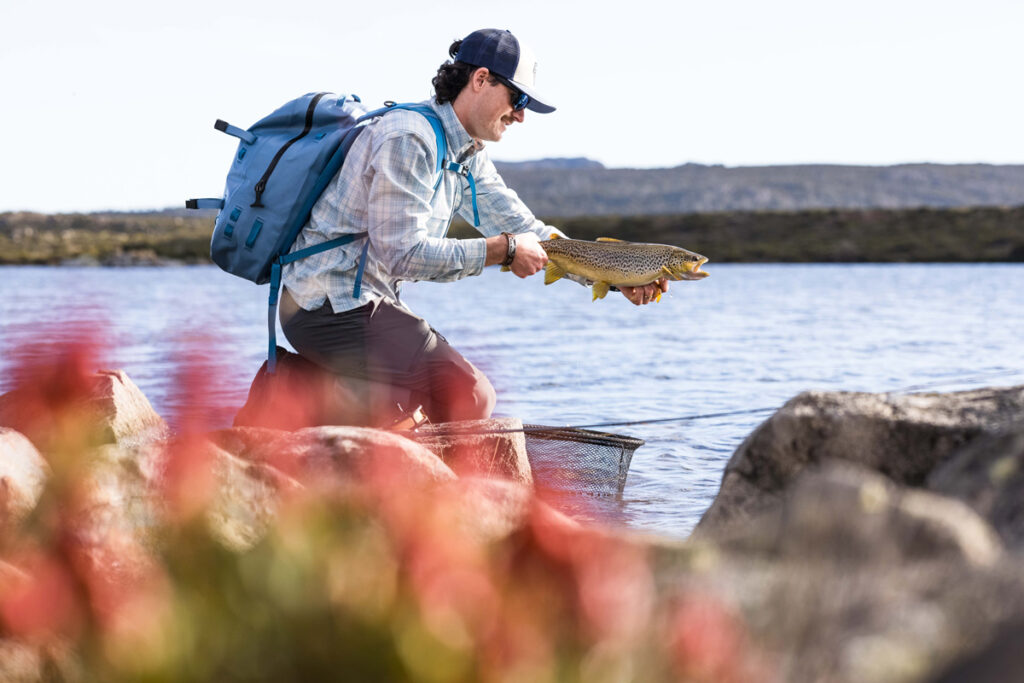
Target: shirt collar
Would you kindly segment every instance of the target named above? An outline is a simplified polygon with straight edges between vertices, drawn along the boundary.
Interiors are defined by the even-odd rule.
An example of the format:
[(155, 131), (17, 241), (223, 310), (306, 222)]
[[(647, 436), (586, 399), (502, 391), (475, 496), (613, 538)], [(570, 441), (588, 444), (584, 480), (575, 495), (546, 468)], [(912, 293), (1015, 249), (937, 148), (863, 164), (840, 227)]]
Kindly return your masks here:
[(432, 99), (426, 103), (439, 115), (449, 148), (451, 156), (460, 164), (484, 148), (483, 143), (475, 141), (468, 133), (459, 120), (450, 102), (438, 104)]

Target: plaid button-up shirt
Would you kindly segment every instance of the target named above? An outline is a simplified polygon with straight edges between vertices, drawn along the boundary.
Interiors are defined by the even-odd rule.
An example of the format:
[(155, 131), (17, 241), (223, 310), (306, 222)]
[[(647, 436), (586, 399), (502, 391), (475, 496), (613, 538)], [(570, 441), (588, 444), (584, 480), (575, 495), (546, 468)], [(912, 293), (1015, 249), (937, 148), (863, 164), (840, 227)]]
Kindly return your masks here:
[[(483, 272), (486, 253), (485, 238), (458, 240), (444, 237), (456, 210), (472, 225), (473, 219), (470, 187), (464, 176), (445, 170), (435, 190), (437, 146), (435, 133), (424, 115), (400, 109), (371, 122), (349, 151), (344, 165), (314, 206), (311, 217), (292, 247), (293, 252), (349, 233), (368, 232), (369, 246), (359, 299), (352, 297), (364, 240), (358, 240), (284, 266), (282, 281), (296, 302), (306, 310), (314, 310), (329, 300), (336, 314), (383, 297), (398, 302), (401, 281), (452, 281)], [(486, 151), (467, 134), (449, 103), (440, 105), (427, 101), (440, 117), (448, 144), (447, 158), (466, 165), (475, 179), (480, 220), (479, 231), (485, 236), (532, 231), (544, 240), (561, 231), (538, 220), (500, 177)]]

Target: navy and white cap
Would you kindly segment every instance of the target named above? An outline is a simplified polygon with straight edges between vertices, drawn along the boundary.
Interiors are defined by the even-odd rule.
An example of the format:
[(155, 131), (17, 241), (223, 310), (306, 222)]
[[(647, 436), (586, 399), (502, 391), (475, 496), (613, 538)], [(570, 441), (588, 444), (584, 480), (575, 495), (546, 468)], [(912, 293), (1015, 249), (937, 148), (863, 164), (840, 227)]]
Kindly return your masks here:
[(454, 60), (480, 67), (484, 67), (509, 81), (517, 88), (529, 96), (530, 101), (525, 108), (538, 113), (549, 113), (555, 111), (555, 107), (547, 104), (549, 100), (535, 91), (537, 64), (536, 59), (532, 51), (507, 30), (489, 29), (481, 29), (470, 34), (463, 40)]

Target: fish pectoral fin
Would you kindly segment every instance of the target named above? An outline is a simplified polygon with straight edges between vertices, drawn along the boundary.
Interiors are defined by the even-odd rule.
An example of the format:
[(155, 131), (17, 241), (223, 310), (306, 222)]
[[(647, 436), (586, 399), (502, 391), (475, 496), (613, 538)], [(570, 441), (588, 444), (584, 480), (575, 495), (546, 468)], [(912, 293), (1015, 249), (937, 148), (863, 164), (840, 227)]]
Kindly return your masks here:
[(679, 276), (666, 266), (662, 266), (661, 271), (662, 274), (669, 279), (674, 280), (678, 280)]
[(544, 280), (546, 286), (560, 279), (566, 275), (566, 271), (553, 262), (549, 260), (545, 266), (545, 273)]
[(594, 241), (601, 242), (627, 243), (627, 241), (615, 238), (605, 237), (597, 237)]
[(600, 281), (594, 283), (592, 288), (593, 294), (592, 301), (596, 301), (598, 299), (603, 299), (607, 295), (610, 286), (608, 282)]

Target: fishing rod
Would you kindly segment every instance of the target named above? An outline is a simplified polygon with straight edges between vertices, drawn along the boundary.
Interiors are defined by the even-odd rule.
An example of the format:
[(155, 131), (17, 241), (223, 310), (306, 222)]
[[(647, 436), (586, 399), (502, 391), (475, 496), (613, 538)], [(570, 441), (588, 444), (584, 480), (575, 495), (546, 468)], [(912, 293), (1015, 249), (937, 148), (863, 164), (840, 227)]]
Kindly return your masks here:
[[(558, 427), (526, 426), (519, 428), (486, 430), (458, 433), (470, 435), (485, 435), (515, 433), (550, 432), (556, 430), (596, 429), (677, 422), (684, 422), (767, 413), (779, 410), (777, 406), (720, 412), (626, 421), (605, 422), (589, 424), (567, 425)], [(882, 393), (904, 394), (947, 385), (951, 383), (971, 383), (1024, 374), (1024, 370), (1004, 370), (978, 374), (965, 377), (951, 377), (923, 384), (913, 385)]]

